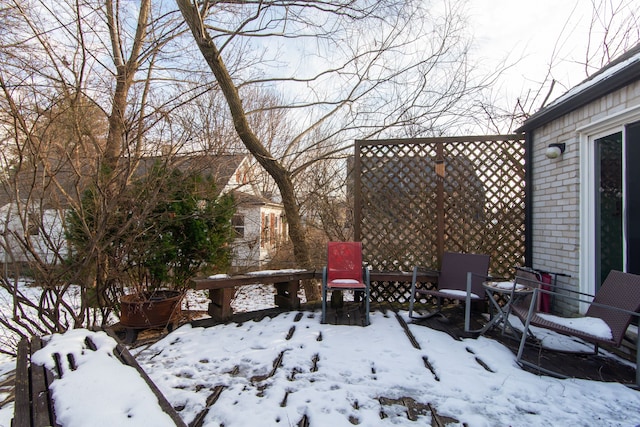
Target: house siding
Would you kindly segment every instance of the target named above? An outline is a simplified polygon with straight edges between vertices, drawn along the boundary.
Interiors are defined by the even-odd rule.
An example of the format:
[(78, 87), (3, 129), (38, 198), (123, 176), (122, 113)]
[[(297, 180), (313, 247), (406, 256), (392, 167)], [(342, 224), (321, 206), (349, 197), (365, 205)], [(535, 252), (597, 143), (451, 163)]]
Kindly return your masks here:
[[(33, 261), (35, 256), (43, 262), (49, 264), (61, 263), (68, 253), (68, 249), (62, 225), (62, 218), (64, 214), (53, 209), (46, 209), (41, 212), (34, 208), (28, 213), (26, 218), (20, 217), (18, 204), (10, 203), (0, 208), (0, 215), (3, 219), (0, 241), (0, 262), (7, 264), (17, 262), (21, 263)], [(35, 233), (31, 233), (23, 227), (32, 218), (37, 227)], [(35, 254), (34, 255), (25, 250), (23, 244), (19, 243), (18, 239), (28, 240)]]
[[(581, 188), (580, 175), (580, 166), (581, 158), (579, 129), (617, 114), (632, 107), (640, 105), (640, 80), (573, 111), (534, 130), (532, 141), (533, 180), (532, 185), (532, 266), (539, 269), (570, 274), (571, 278), (560, 278), (559, 282), (579, 290), (580, 276), (580, 192)], [(549, 159), (544, 155), (549, 143), (566, 143), (566, 152), (557, 159)], [(572, 305), (559, 305), (554, 308), (561, 312), (576, 312), (578, 307)]]
[[(235, 270), (242, 271), (262, 266), (268, 263), (272, 258), (279, 245), (287, 239), (287, 229), (286, 224), (282, 220), (284, 210), (278, 205), (263, 205), (261, 206), (255, 206), (239, 207), (237, 213), (244, 216), (244, 236), (240, 238), (236, 238), (233, 245), (233, 257), (232, 266)], [(274, 218), (277, 224), (272, 225)]]

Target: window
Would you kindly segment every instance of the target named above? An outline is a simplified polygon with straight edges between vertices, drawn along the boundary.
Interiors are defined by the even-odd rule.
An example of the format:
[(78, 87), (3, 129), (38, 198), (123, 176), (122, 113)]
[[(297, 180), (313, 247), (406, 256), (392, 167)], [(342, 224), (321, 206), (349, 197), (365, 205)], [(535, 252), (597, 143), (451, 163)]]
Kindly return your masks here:
[(238, 238), (243, 238), (245, 234), (245, 220), (244, 215), (240, 214), (235, 214), (232, 218), (232, 225), (235, 231), (237, 239)]

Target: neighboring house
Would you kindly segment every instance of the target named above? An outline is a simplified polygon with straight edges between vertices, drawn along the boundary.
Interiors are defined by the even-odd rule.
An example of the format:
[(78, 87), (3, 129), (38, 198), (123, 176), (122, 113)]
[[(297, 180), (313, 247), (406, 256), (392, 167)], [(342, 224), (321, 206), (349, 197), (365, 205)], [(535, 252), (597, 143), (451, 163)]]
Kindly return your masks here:
[[(569, 284), (583, 292), (594, 293), (611, 269), (640, 274), (640, 43), (546, 107), (531, 116), (518, 131), (525, 132), (528, 156), (527, 203), (531, 213), (528, 218), (527, 263), (537, 268), (570, 274)], [(563, 311), (575, 310), (575, 307), (557, 307)]]
[[(75, 174), (58, 170), (54, 181), (44, 171), (26, 173), (23, 180), (18, 176), (12, 185), (5, 181), (0, 196), (0, 214), (2, 218), (0, 234), (0, 263), (26, 262), (36, 256), (49, 263), (66, 255), (67, 249), (61, 221), (68, 205), (60, 193), (75, 194), (77, 187), (83, 188)], [(269, 261), (280, 243), (287, 239), (288, 233), (283, 206), (262, 196), (256, 185), (256, 171), (246, 155), (221, 155), (196, 157), (188, 156), (177, 157), (175, 165), (181, 169), (199, 170), (214, 177), (218, 191), (225, 194), (233, 193), (236, 201), (236, 213), (232, 221), (238, 237), (234, 240), (232, 267), (238, 269), (247, 269), (259, 267)], [(145, 158), (137, 165), (136, 174), (144, 174), (159, 158)], [(16, 239), (29, 239), (35, 249), (30, 255), (24, 252)], [(46, 182), (48, 190), (38, 190), (36, 182)], [(28, 194), (30, 202), (25, 200)]]
[(236, 231), (236, 238), (234, 242), (232, 267), (238, 270), (244, 270), (263, 265), (271, 259), (279, 246), (288, 239), (288, 231), (283, 206), (258, 195), (238, 192), (236, 191), (237, 210), (232, 222)]
[[(215, 177), (217, 188), (222, 194), (234, 193), (237, 211), (232, 220), (237, 236), (233, 244), (232, 267), (237, 270), (255, 269), (269, 262), (281, 243), (288, 239), (288, 230), (283, 205), (264, 196), (256, 184), (258, 180), (258, 175), (262, 170), (257, 170), (255, 164), (251, 163), (249, 157), (244, 155), (222, 155), (218, 156), (206, 156), (194, 158), (186, 156), (176, 161), (178, 167), (200, 170)], [(145, 161), (149, 168), (156, 159), (150, 158)]]
[(223, 193), (233, 193), (237, 204), (237, 210), (232, 222), (236, 232), (236, 238), (234, 242), (232, 268), (243, 270), (261, 266), (270, 261), (280, 244), (288, 240), (288, 229), (283, 205), (264, 196), (256, 186), (257, 178), (257, 172), (247, 156), (243, 156), (227, 180), (225, 186), (221, 188)]

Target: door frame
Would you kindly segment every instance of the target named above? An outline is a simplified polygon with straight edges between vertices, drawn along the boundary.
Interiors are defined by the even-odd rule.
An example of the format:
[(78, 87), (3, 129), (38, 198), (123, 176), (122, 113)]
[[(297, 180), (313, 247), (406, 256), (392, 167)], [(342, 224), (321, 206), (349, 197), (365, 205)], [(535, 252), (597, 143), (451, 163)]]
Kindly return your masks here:
[[(580, 170), (580, 229), (579, 282), (580, 292), (595, 294), (596, 272), (596, 241), (595, 184), (596, 180), (595, 173), (595, 140), (618, 132), (622, 132), (623, 154), (623, 189), (624, 187), (626, 160), (626, 125), (640, 121), (640, 104), (633, 107), (620, 111), (576, 129), (579, 139), (580, 160), (579, 164)], [(623, 222), (623, 257), (626, 258), (626, 230)], [(583, 314), (588, 308), (588, 304), (582, 303), (579, 308)], [(626, 206), (623, 205), (623, 218), (626, 218)], [(622, 259), (626, 269), (626, 259)]]

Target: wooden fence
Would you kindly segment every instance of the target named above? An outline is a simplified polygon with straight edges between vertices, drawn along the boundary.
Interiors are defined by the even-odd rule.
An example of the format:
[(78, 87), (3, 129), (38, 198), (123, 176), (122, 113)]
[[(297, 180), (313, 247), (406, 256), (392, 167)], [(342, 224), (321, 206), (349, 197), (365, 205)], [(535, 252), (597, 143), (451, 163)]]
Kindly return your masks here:
[[(438, 270), (442, 253), (446, 251), (457, 252), (484, 253), (491, 255), (490, 273), (497, 276), (513, 276), (513, 266), (524, 264), (525, 244), (525, 146), (523, 135), (499, 135), (493, 136), (356, 141), (354, 167), (354, 238), (363, 242), (364, 260), (375, 270), (410, 271), (415, 264)], [(406, 285), (395, 282), (375, 283), (372, 294), (377, 301), (406, 302)]]

